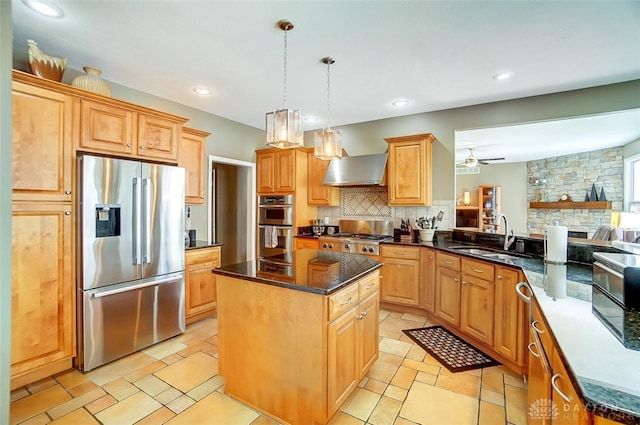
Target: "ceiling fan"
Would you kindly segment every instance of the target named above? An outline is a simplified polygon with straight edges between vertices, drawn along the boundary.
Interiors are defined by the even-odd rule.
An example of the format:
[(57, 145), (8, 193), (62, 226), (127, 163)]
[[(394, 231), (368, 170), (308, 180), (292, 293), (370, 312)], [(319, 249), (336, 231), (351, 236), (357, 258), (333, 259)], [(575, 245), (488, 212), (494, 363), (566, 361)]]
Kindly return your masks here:
[(468, 157), (462, 162), (457, 164), (457, 166), (463, 166), (471, 168), (479, 165), (479, 164), (483, 165), (487, 165), (490, 163), (487, 161), (494, 161), (505, 160), (505, 157), (497, 158), (487, 158), (479, 159), (474, 156), (473, 152), (473, 148), (468, 148), (470, 152)]

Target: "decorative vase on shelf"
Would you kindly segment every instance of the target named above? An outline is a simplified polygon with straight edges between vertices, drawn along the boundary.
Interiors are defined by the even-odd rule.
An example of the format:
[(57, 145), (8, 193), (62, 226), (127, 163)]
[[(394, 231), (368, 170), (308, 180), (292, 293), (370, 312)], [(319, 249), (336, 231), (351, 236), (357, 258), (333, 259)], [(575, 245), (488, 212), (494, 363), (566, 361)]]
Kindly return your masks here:
[(600, 193), (599, 200), (602, 201), (606, 201), (605, 193), (604, 191), (604, 187), (602, 187)]
[(41, 51), (37, 46), (36, 41), (29, 39), (31, 40), (27, 40), (28, 50), (28, 60), (31, 73), (39, 77), (55, 81), (60, 82), (67, 64), (67, 58), (50, 56)]
[(591, 192), (590, 196), (589, 197), (589, 201), (594, 202), (598, 201), (598, 197), (596, 188), (595, 187), (595, 183), (592, 183)]
[(73, 79), (71, 85), (73, 86), (87, 91), (106, 96), (111, 96), (110, 89), (106, 82), (99, 77), (101, 70), (93, 67), (86, 66), (82, 68), (86, 73)]

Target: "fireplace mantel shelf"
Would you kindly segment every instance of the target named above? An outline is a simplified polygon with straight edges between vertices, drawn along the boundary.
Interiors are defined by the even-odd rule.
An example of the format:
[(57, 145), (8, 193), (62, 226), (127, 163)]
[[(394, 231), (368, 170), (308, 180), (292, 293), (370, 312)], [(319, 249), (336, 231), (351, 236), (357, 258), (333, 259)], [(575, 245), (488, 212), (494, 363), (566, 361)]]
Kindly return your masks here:
[(559, 201), (557, 202), (530, 202), (530, 208), (541, 209), (612, 209), (612, 201), (599, 201), (581, 202), (563, 201)]

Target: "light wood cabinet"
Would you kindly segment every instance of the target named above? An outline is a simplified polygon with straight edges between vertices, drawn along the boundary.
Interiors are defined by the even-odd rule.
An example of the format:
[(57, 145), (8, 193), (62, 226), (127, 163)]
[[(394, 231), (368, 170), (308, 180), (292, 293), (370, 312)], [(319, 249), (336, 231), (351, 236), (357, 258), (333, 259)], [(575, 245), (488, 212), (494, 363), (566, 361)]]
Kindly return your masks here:
[(383, 265), (381, 274), (382, 276), (380, 296), (381, 301), (390, 303), (414, 306), (420, 306), (420, 248), (416, 247), (406, 247), (394, 245), (386, 245), (382, 244), (380, 249)]
[(461, 330), (478, 340), (489, 345), (493, 345), (494, 295), (494, 266), (488, 263), (464, 258), (462, 262), (461, 310), (460, 323)]
[(80, 99), (80, 133), (79, 148), (85, 151), (161, 161), (171, 163), (177, 163), (182, 124), (187, 120), (159, 112), (154, 114), (151, 110), (144, 112), (129, 108), (123, 102), (107, 100), (101, 101), (86, 99)]
[(357, 308), (354, 307), (334, 321), (328, 325), (328, 380), (328, 408), (329, 416), (333, 415), (346, 400), (356, 387), (359, 381), (359, 368), (356, 363), (357, 357)]
[(185, 251), (185, 320), (187, 324), (215, 315), (217, 305), (216, 286), (216, 276), (212, 273), (212, 269), (220, 266), (220, 261), (221, 247), (217, 246), (190, 250)]
[(315, 158), (313, 152), (307, 153), (307, 202), (309, 205), (324, 206), (335, 206), (340, 205), (340, 189), (337, 187), (327, 186), (322, 184), (329, 165), (331, 161), (322, 160)]
[(318, 250), (319, 248), (319, 243), (318, 239), (313, 239), (297, 237), (295, 239), (295, 249), (313, 249)]
[(514, 289), (517, 284), (525, 279), (522, 272), (514, 268), (499, 266), (495, 266), (495, 305), (494, 328), (494, 340), (493, 347), (497, 352), (518, 364), (523, 365), (527, 364), (524, 348), (527, 335), (527, 308)]
[[(530, 342), (528, 346), (528, 377), (527, 396), (528, 406), (532, 407), (531, 414), (528, 415), (528, 424), (533, 425), (551, 425), (551, 418), (550, 413), (546, 408), (548, 402), (552, 399), (551, 388), (551, 379), (552, 373), (551, 366), (543, 349), (539, 338), (535, 332), (531, 330), (530, 337)], [(537, 406), (541, 403), (545, 403), (541, 406)]]
[(420, 295), (421, 305), (428, 313), (435, 313), (435, 297), (436, 261), (436, 255), (435, 250), (428, 248), (420, 248), (420, 254), (421, 282)]
[[(273, 194), (271, 193), (283, 194), (294, 193), (296, 189), (296, 155), (297, 149), (264, 149), (256, 151), (257, 177), (257, 190), (258, 194)], [(304, 159), (306, 163), (306, 152)]]
[(590, 425), (592, 422), (592, 416), (585, 408), (574, 387), (565, 368), (559, 353), (558, 348), (554, 346), (551, 361), (551, 366), (553, 373), (551, 380), (552, 388), (552, 401), (557, 407), (560, 414), (552, 418), (552, 425)]
[(73, 220), (71, 203), (41, 202), (34, 203), (17, 202), (13, 203), (12, 227), (11, 372), (11, 389), (16, 388), (72, 367), (72, 359), (75, 354), (75, 280), (73, 261)]
[(389, 145), (389, 154), (387, 170), (388, 174), (388, 204), (394, 206), (431, 205), (432, 201), (432, 144), (436, 139), (431, 133), (391, 138), (384, 139)]
[(12, 87), (12, 168), (13, 201), (58, 201), (71, 202), (73, 194), (72, 173), (72, 124), (73, 120), (72, 97), (62, 93), (14, 81)]
[(204, 204), (205, 198), (204, 188), (205, 172), (205, 156), (206, 138), (210, 133), (189, 128), (183, 127), (180, 148), (180, 155), (179, 166), (185, 167), (185, 205), (200, 205)]
[(460, 258), (454, 255), (436, 252), (436, 279), (435, 292), (436, 296), (435, 303), (435, 314), (442, 320), (457, 327), (460, 326), (461, 285)]

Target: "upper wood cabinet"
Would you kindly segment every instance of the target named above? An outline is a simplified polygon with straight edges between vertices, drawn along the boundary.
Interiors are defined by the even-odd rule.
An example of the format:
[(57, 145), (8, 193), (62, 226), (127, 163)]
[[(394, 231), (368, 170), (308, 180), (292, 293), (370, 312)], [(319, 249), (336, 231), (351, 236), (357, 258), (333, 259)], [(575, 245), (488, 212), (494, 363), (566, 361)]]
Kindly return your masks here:
[(257, 177), (257, 190), (258, 194), (269, 194), (273, 193), (284, 194), (296, 192), (296, 153), (297, 149), (276, 149), (265, 149), (256, 151)]
[(431, 205), (432, 201), (432, 144), (436, 138), (430, 133), (384, 139), (389, 145), (388, 172), (388, 204), (398, 206)]
[(111, 103), (82, 99), (80, 110), (81, 135), (79, 145), (81, 149), (101, 153), (122, 155), (173, 163), (177, 163), (182, 123), (187, 120), (158, 112), (156, 116), (150, 111), (146, 113), (132, 110), (115, 102)]
[(307, 153), (307, 201), (308, 205), (325, 206), (336, 206), (340, 204), (340, 189), (337, 187), (327, 186), (322, 184), (330, 161), (317, 159), (312, 152)]
[(204, 194), (204, 171), (206, 138), (210, 133), (184, 127), (182, 131), (179, 166), (185, 167), (185, 203), (188, 205), (199, 205), (204, 204), (205, 195)]
[(71, 201), (73, 188), (72, 175), (72, 143), (73, 101), (72, 97), (58, 92), (14, 81), (12, 87), (12, 117), (13, 128), (12, 133), (13, 201)]

